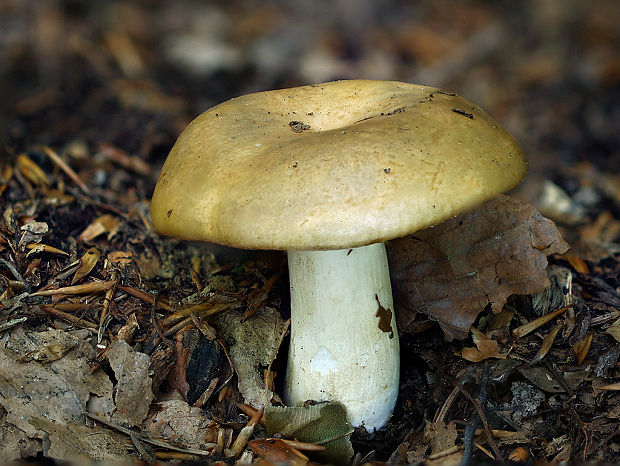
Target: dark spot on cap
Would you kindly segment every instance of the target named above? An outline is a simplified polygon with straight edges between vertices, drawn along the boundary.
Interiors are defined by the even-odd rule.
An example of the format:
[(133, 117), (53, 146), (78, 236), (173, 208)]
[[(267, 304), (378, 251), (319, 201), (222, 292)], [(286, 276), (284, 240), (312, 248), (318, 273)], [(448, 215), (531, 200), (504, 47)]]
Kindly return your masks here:
[(472, 113), (469, 113), (463, 110), (455, 108), (452, 108), (454, 109), (450, 109), (454, 112), (467, 117), (467, 118), (472, 119), (474, 118)]
[(170, 209), (167, 213), (167, 217), (170, 217), (173, 211), (173, 209)]

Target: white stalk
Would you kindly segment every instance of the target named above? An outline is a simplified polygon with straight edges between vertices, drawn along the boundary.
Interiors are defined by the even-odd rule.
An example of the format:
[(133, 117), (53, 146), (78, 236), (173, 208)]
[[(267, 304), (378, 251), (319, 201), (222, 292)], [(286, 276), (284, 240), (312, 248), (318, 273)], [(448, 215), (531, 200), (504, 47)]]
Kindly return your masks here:
[(383, 426), (391, 414), (397, 398), (399, 378), (399, 350), (398, 335), (394, 315), (387, 257), (382, 242), (358, 248), (327, 251), (288, 251), (288, 260), (291, 294), (291, 337), (286, 380), (286, 402), (291, 406), (308, 400), (323, 401), (339, 401), (346, 406), (350, 422), (355, 426), (363, 426), (370, 432)]

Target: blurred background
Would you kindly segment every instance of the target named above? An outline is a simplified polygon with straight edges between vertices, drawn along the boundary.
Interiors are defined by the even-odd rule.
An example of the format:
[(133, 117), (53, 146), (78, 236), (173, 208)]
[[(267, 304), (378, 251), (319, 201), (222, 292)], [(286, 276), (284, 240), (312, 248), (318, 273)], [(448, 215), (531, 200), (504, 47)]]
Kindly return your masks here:
[[(519, 193), (569, 223), (583, 220), (576, 202), (589, 207), (613, 200), (612, 217), (620, 218), (616, 202), (620, 197), (620, 76), (620, 3), (616, 0), (433, 1), (379, 0), (270, 0), (93, 2), (74, 0), (0, 0), (0, 131), (5, 156), (30, 151), (36, 162), (36, 148), (43, 143), (54, 148), (77, 170), (88, 156), (101, 161), (104, 174), (84, 175), (92, 186), (108, 184), (114, 165), (104, 165), (111, 160), (129, 166), (137, 176), (119, 181), (117, 187), (134, 200), (150, 198), (154, 182), (167, 152), (184, 126), (203, 110), (226, 99), (249, 92), (348, 78), (388, 79), (437, 86), (453, 91), (483, 106), (512, 132), (524, 147), (530, 162), (530, 175)], [(554, 213), (558, 200), (573, 203)], [(605, 190), (598, 185), (604, 174)]]

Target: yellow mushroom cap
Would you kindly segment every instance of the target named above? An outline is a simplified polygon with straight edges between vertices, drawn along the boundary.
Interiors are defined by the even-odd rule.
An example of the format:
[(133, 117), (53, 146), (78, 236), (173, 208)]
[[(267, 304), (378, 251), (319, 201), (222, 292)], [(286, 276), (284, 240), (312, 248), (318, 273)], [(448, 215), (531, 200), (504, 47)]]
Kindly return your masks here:
[(388, 81), (349, 80), (251, 94), (229, 100), (206, 111), (195, 119), (181, 134), (165, 162), (153, 195), (151, 210), (154, 228), (160, 233), (184, 239), (207, 241), (240, 248), (318, 250), (355, 247), (399, 237), (441, 222), (516, 186), (526, 174), (527, 166), (522, 150), (514, 138), (480, 107), (456, 95), (431, 87)]

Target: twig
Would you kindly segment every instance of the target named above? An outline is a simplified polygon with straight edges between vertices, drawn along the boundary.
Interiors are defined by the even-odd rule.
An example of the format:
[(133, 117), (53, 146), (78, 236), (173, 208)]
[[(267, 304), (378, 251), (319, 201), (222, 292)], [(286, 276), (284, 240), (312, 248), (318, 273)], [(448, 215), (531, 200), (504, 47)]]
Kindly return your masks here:
[(58, 156), (55, 151), (45, 145), (42, 148), (43, 152), (69, 177), (85, 194), (90, 195), (90, 191), (86, 184), (84, 183), (71, 167)]
[(1, 263), (6, 266), (13, 275), (15, 279), (23, 283), (27, 283), (23, 277), (11, 263), (5, 259), (0, 258), (0, 263)]
[(53, 306), (41, 305), (40, 308), (46, 312), (71, 323), (74, 325), (90, 329), (91, 330), (96, 331), (98, 326), (95, 324), (84, 319), (80, 317), (75, 316), (54, 308)]
[(443, 422), (449, 410), (453, 404), (457, 397), (459, 392), (459, 386), (456, 386), (448, 396), (440, 409), (437, 413), (433, 421), (434, 422), (439, 422), (437, 421)]
[(487, 440), (495, 453), (497, 462), (503, 462), (502, 455), (493, 439), (491, 431), (486, 418), (485, 412), (487, 401), (487, 388), (489, 376), (488, 371), (488, 367), (484, 366), (480, 388), (479, 402), (473, 399), (470, 394), (459, 385), (458, 387), (461, 392), (473, 405), (477, 411), (477, 415), (472, 418), (466, 427), (464, 439), (465, 449), (462, 462), (462, 466), (466, 466), (470, 463), (473, 451), (474, 444), (473, 440), (479, 421), (482, 420), (487, 436)]
[(169, 347), (173, 349), (174, 345), (172, 341), (166, 337), (160, 326), (156, 316), (155, 312), (157, 301), (157, 295), (153, 296), (153, 301), (151, 311), (151, 319), (155, 330), (160, 339)]
[(176, 334), (179, 330), (188, 325), (192, 324), (193, 322), (191, 317), (189, 317), (179, 322), (175, 325), (164, 332), (164, 335), (169, 337), (170, 336)]
[(475, 400), (470, 394), (460, 387), (459, 387), (462, 393), (472, 404), (475, 408), (477, 412), (479, 419), (482, 421), (487, 438), (487, 440), (493, 451), (495, 455), (495, 460), (503, 461), (501, 457), (501, 454), (493, 438), (492, 433), (485, 414), (481, 404), (479, 400)]
[(106, 293), (103, 300), (102, 308), (100, 316), (100, 326), (102, 326), (105, 318), (107, 317), (110, 305), (113, 299), (116, 288), (118, 280), (113, 272), (112, 276), (114, 283), (112, 286), (106, 290)]
[[(136, 288), (128, 286), (124, 286), (120, 285), (118, 288), (132, 296), (147, 302), (153, 304), (155, 301), (154, 297), (150, 294)], [(159, 299), (158, 302), (158, 306), (162, 309), (167, 311), (171, 311), (171, 306), (167, 303)]]
[(0, 325), (0, 332), (7, 330), (27, 320), (27, 317), (18, 317), (20, 318), (11, 319), (1, 324)]
[(351, 431), (345, 432), (343, 433), (328, 439), (322, 440), (318, 442), (316, 442), (316, 445), (322, 445), (339, 439), (345, 437), (352, 435), (354, 432), (354, 430), (349, 430)]
[[(212, 454), (208, 451), (189, 448), (178, 447), (168, 443), (150, 438), (141, 434), (137, 434), (131, 430), (123, 427), (95, 414), (89, 412), (85, 412), (85, 415), (90, 418), (122, 433), (129, 436), (134, 435), (141, 441), (149, 444), (168, 449), (185, 453), (204, 456), (209, 456)], [(213, 448), (216, 444), (210, 443), (206, 445), (209, 448)]]
[(115, 285), (117, 281), (102, 281), (98, 282), (92, 282), (84, 284), (64, 287), (53, 289), (41, 290), (31, 294), (31, 296), (51, 296), (59, 294), (70, 295), (75, 295), (95, 293), (107, 290)]

